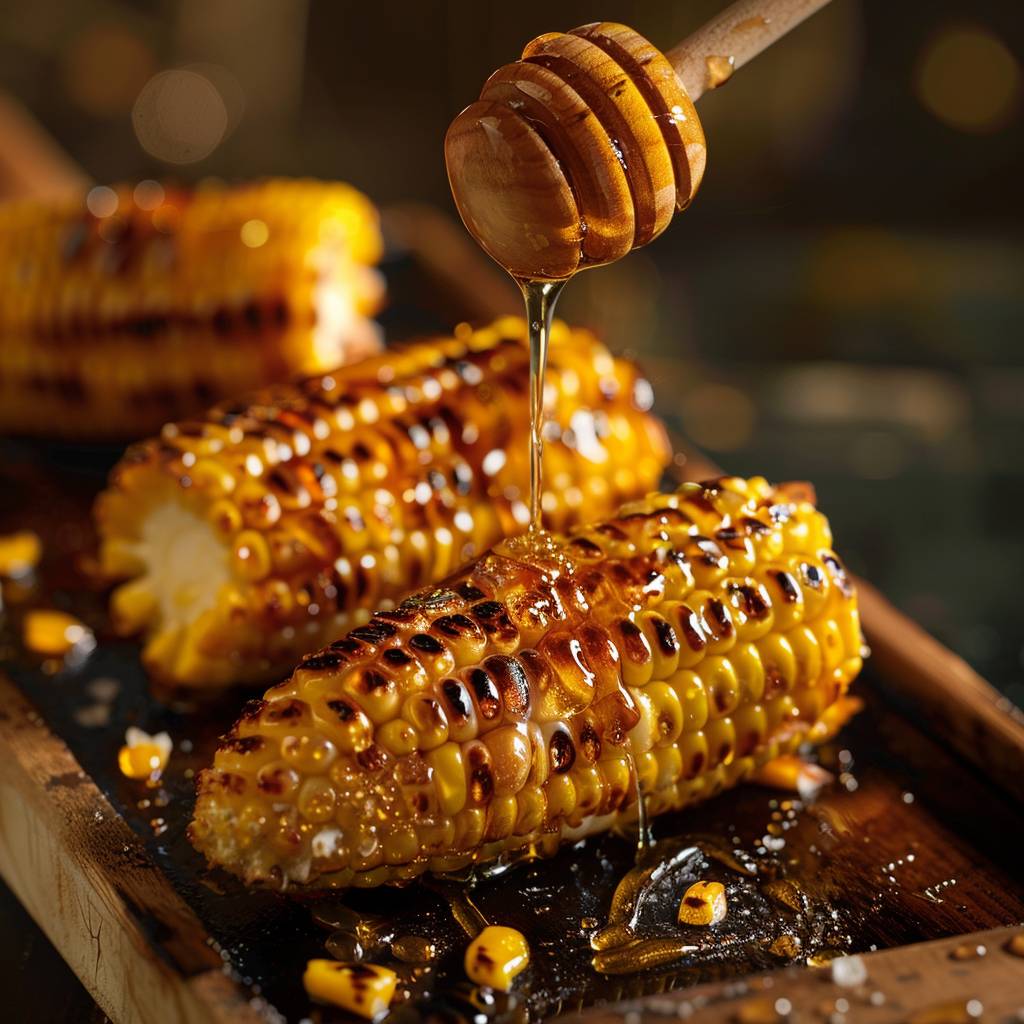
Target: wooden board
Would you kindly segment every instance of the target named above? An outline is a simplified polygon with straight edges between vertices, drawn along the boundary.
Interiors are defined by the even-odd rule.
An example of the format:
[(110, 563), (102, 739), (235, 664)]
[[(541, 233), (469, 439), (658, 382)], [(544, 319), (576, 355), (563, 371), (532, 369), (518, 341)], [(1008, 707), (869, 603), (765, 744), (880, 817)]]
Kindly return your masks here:
[[(310, 907), (273, 893), (246, 894), (226, 880), (208, 874), (183, 839), (193, 772), (208, 761), (213, 738), (233, 719), (238, 696), (203, 709), (199, 717), (156, 706), (148, 696), (134, 645), (112, 642), (104, 633), (101, 595), (88, 592), (72, 570), (73, 553), (88, 547), (87, 505), (114, 453), (11, 446), (0, 453), (0, 490), (11, 499), (0, 513), (0, 533), (29, 524), (45, 535), (51, 582), (40, 598), (68, 604), (101, 631), (100, 647), (84, 666), (54, 674), (15, 658), (0, 683), (0, 871), (114, 1022), (298, 1019), (312, 1012), (298, 981), (305, 958), (322, 953), (325, 934), (312, 923)], [(989, 685), (862, 583), (862, 600), (873, 663), (860, 686), (870, 706), (827, 755), (852, 754), (852, 783), (825, 793), (787, 836), (796, 859), (829, 827), (837, 834), (828, 869), (844, 882), (852, 948), (895, 947), (865, 958), (883, 990), (899, 984), (900, 998), (861, 1007), (871, 1020), (897, 1020), (934, 1003), (983, 998), (991, 1008), (1010, 1013), (1020, 988), (1020, 966), (1000, 949), (1010, 933), (988, 931), (1024, 921), (1024, 888), (1018, 852), (1005, 838), (1024, 831), (1024, 726)], [(719, 965), (724, 976), (703, 984), (701, 972), (665, 973), (613, 983), (598, 980), (549, 1008), (566, 1011), (589, 998), (620, 996), (630, 1001), (584, 1011), (589, 1019), (634, 1013), (679, 1016), (681, 1003), (705, 1008), (710, 1020), (738, 1019), (746, 1000), (783, 992), (795, 1007), (854, 996), (834, 993), (821, 971), (800, 970), (737, 982), (735, 973), (757, 973), (769, 965), (762, 957)], [(746, 787), (661, 826), (723, 836), (731, 827), (746, 844), (765, 828), (779, 794)], [(125, 727), (167, 728), (178, 743), (164, 792), (147, 790), (118, 777), (115, 754)], [(532, 870), (530, 889), (563, 891), (572, 867), (629, 856), (621, 840), (607, 839)], [(400, 916), (428, 912), (429, 893), (414, 885), (410, 890), (352, 897), (364, 909), (369, 898)], [(512, 916), (508, 892), (532, 911), (534, 896), (519, 894), (515, 875), (474, 891), (485, 910)], [(118, 681), (106, 728), (84, 725), (81, 712), (94, 703), (91, 687), (98, 678)], [(949, 946), (913, 943), (979, 932), (968, 940), (992, 950), (979, 960), (949, 961)], [(694, 476), (709, 472), (694, 456), (688, 466)], [(687, 990), (667, 997), (662, 990), (685, 983)]]

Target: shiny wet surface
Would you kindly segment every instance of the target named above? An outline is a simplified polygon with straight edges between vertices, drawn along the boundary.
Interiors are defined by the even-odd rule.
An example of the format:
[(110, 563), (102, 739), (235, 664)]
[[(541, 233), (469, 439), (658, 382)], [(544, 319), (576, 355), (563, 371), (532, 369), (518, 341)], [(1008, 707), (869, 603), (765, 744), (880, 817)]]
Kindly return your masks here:
[[(38, 583), (10, 592), (3, 634), (3, 665), (137, 833), (162, 870), (203, 921), (231, 971), (292, 1021), (312, 1012), (300, 980), (306, 959), (331, 953), (394, 966), (409, 997), (400, 1013), (467, 1019), (540, 1017), (591, 1002), (623, 998), (809, 959), (822, 963), (837, 952), (884, 947), (1020, 920), (1024, 915), (1024, 879), (1004, 836), (1024, 826), (1024, 818), (981, 779), (884, 704), (869, 669), (854, 689), (869, 705), (819, 757), (837, 779), (813, 801), (749, 785), (702, 806), (654, 821), (655, 846), (642, 867), (676, 862), (640, 891), (630, 934), (601, 950), (596, 971), (592, 938), (606, 923), (616, 887), (634, 865), (635, 836), (604, 835), (563, 850), (555, 859), (517, 865), (498, 877), (422, 882), (406, 887), (300, 899), (274, 892), (250, 893), (224, 874), (209, 872), (184, 838), (192, 801), (192, 775), (210, 762), (216, 738), (234, 719), (242, 697), (229, 694), (198, 709), (170, 708), (151, 699), (134, 644), (109, 637), (101, 593), (79, 569), (90, 540), (84, 510), (102, 475), (104, 456), (46, 452), (49, 470), (40, 480), (35, 449), (20, 448), (6, 460), (3, 483), (15, 500), (3, 514), (0, 533), (29, 523), (44, 536), (45, 554)], [(461, 964), (469, 933), (482, 919), (523, 930), (533, 951), (531, 967), (518, 979), (515, 998), (488, 998), (465, 981)], [(19, 619), (30, 606), (67, 608), (96, 630), (98, 647), (81, 662), (61, 665), (22, 652)], [(116, 755), (128, 725), (170, 733), (176, 747), (159, 787), (120, 776)], [(706, 928), (676, 924), (680, 896), (697, 879), (722, 882), (730, 908), (723, 922)]]

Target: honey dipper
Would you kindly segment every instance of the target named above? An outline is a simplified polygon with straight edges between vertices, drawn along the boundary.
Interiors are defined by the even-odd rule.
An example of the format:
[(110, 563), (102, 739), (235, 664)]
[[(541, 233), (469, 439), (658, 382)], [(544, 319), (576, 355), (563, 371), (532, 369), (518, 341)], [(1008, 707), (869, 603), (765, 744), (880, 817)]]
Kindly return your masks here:
[(829, 0), (739, 0), (664, 55), (631, 28), (610, 22), (592, 23), (565, 33), (547, 33), (526, 44), (521, 60), (498, 69), (485, 83), (478, 100), (457, 115), (446, 134), (445, 154), (451, 188), (461, 216), (472, 236), (516, 279), (559, 281), (586, 267), (610, 263), (654, 239), (667, 227), (675, 210), (687, 207), (699, 186), (707, 160), (704, 135), (693, 105), (702, 94), (727, 80), (735, 71)]

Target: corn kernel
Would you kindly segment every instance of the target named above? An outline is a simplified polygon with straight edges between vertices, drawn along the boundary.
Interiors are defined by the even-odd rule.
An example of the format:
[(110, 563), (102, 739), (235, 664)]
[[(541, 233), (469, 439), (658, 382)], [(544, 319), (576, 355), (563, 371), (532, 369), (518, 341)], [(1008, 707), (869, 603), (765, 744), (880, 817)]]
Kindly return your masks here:
[(386, 1012), (394, 995), (397, 983), (397, 974), (388, 968), (369, 964), (346, 964), (326, 959), (309, 960), (303, 976), (303, 983), (308, 994), (314, 999), (335, 1005), (362, 1017), (373, 1019)]
[(817, 764), (808, 762), (796, 754), (783, 754), (767, 762), (751, 777), (754, 782), (767, 787), (787, 790), (798, 793), (805, 799), (811, 798), (823, 787), (833, 781), (833, 775)]
[(465, 969), (467, 975), (474, 983), (507, 992), (511, 987), (513, 979), (529, 965), (529, 948), (525, 937), (517, 930), (502, 926), (488, 926), (470, 943), (465, 956)]
[(707, 926), (721, 922), (727, 914), (727, 901), (724, 886), (719, 882), (698, 881), (688, 888), (680, 904), (678, 915), (680, 924)]
[(41, 541), (37, 535), (29, 531), (20, 531), (13, 534), (0, 536), (0, 577), (10, 578), (24, 575), (33, 569), (39, 561), (42, 553)]
[(25, 646), (32, 651), (47, 656), (60, 657), (66, 655), (76, 647), (95, 646), (91, 630), (73, 616), (56, 610), (32, 610), (26, 614), (23, 625), (23, 636)]
[(135, 727), (131, 727), (126, 731), (125, 744), (120, 749), (118, 756), (119, 769), (126, 777), (136, 780), (159, 778), (167, 764), (173, 745), (168, 733), (162, 732), (152, 736)]

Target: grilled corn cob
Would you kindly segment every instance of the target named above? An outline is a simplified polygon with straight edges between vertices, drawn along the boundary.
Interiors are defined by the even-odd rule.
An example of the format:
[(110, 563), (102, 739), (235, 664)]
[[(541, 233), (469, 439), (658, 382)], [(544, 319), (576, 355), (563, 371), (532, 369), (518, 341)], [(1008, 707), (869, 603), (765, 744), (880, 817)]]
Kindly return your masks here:
[(203, 186), (193, 191), (165, 190), (153, 181), (135, 188), (95, 189), (84, 200), (18, 202), (0, 208), (0, 432), (62, 436), (69, 439), (146, 436), (168, 420), (201, 411), (216, 400), (297, 375), (331, 368), (378, 348), (377, 328), (367, 317), (377, 309), (382, 293), (380, 278), (370, 265), (379, 259), (381, 242), (375, 210), (366, 198), (346, 185), (303, 181), (272, 181), (239, 187)]
[(652, 814), (680, 808), (735, 784), (772, 758), (818, 736), (824, 712), (840, 698), (861, 666), (862, 641), (852, 583), (832, 549), (830, 529), (804, 486), (773, 488), (762, 479), (725, 478), (630, 504), (613, 520), (534, 547), (509, 541), (435, 588), (426, 589), (302, 662), (292, 677), (249, 704), (200, 779), (191, 840), (208, 859), (254, 883), (326, 887), (402, 881), (425, 871), (456, 871), (526, 849), (548, 854), (560, 843), (636, 819), (638, 787)]
[[(109, 574), (134, 577), (112, 594), (113, 617), (124, 633), (147, 630), (144, 659), (152, 675), (176, 685), (217, 686), (287, 674), (301, 657), (368, 619), (373, 610), (447, 574), (501, 538), (523, 529), (527, 514), (520, 489), (528, 479), (528, 355), (523, 321), (509, 318), (489, 328), (394, 350), (349, 368), (258, 396), (250, 405), (220, 405), (199, 421), (166, 427), (161, 437), (129, 451), (97, 505), (101, 565)], [(579, 520), (580, 509), (604, 514), (654, 487), (669, 457), (662, 428), (646, 410), (650, 390), (632, 365), (614, 358), (592, 335), (558, 325), (553, 332), (547, 381), (550, 416), (545, 449), (546, 515), (554, 529)]]

